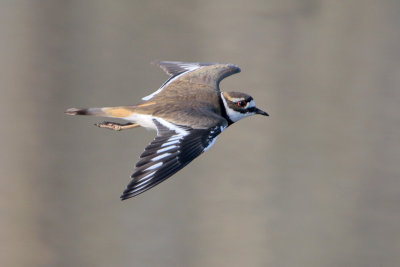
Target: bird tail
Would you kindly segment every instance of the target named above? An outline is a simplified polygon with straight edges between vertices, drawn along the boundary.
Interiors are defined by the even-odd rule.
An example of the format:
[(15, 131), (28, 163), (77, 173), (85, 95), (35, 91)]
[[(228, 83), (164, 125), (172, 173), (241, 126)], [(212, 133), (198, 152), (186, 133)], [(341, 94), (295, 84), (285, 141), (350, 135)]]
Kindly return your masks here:
[(102, 108), (69, 108), (64, 112), (68, 115), (83, 115), (96, 116), (103, 117), (118, 118), (122, 118), (129, 117), (133, 112), (134, 108), (132, 107), (104, 107)]
[(102, 111), (102, 108), (70, 108), (65, 111), (65, 113), (68, 115), (82, 115), (99, 116), (103, 116), (107, 115)]

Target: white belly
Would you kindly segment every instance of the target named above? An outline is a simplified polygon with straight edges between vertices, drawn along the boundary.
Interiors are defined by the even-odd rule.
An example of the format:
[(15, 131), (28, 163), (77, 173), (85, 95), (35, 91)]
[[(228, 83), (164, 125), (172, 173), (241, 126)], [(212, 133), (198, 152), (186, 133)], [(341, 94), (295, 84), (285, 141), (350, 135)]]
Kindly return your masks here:
[(157, 130), (156, 126), (153, 121), (154, 116), (153, 118), (151, 115), (137, 114), (133, 114), (129, 116), (121, 119), (123, 119), (131, 122), (136, 123), (145, 128), (150, 129)]

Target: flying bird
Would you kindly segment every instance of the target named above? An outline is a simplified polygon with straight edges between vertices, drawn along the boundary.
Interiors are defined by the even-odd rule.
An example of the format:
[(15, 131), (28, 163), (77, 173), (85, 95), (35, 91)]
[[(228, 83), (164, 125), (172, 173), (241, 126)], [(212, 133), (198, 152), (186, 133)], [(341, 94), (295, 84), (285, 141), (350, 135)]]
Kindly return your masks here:
[(141, 103), (135, 106), (106, 107), (98, 108), (70, 108), (65, 113), (69, 115), (87, 115), (122, 119), (129, 122), (125, 124), (106, 121), (95, 125), (99, 127), (118, 131), (133, 128), (140, 126), (156, 130), (158, 135), (145, 149), (135, 167), (135, 172), (131, 175), (132, 179), (120, 198), (124, 200), (138, 195), (152, 188), (173, 175), (184, 167), (201, 154), (206, 151), (215, 143), (217, 136), (229, 126), (243, 118), (257, 114), (268, 116), (266, 112), (256, 107), (254, 100), (250, 95), (239, 92), (221, 92), (219, 86), (221, 80), (233, 74), (240, 72), (240, 68), (232, 64), (206, 63), (198, 63), (167, 61), (152, 62), (161, 67), (170, 77), (157, 91), (143, 98)]

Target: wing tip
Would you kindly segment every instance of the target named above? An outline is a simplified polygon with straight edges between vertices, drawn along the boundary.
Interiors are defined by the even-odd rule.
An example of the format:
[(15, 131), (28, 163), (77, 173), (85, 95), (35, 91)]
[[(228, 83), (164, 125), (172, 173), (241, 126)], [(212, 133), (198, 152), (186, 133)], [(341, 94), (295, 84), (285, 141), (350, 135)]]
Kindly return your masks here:
[(121, 201), (123, 201), (133, 197), (132, 195), (123, 193), (120, 197)]
[(121, 196), (120, 197), (121, 201), (127, 200), (127, 199), (135, 197), (145, 192), (162, 182), (164, 180), (151, 184), (147, 186), (138, 186), (140, 187), (134, 186), (130, 187), (128, 184), (128, 186), (123, 192)]
[(237, 65), (233, 64), (227, 64), (228, 66), (234, 68), (236, 70), (236, 74), (237, 73), (241, 72), (241, 68)]
[(170, 60), (154, 60), (150, 62), (150, 64), (158, 66), (160, 66), (163, 64), (189, 64), (203, 66), (219, 65), (223, 65), (237, 69), (239, 73), (241, 71), (240, 67), (238, 65), (230, 63), (211, 62), (206, 61), (208, 62), (196, 61), (198, 62), (192, 61), (188, 61)]
[(164, 62), (160, 60), (154, 60), (149, 63), (156, 66), (159, 66), (161, 62)]
[(137, 188), (129, 188), (129, 187), (125, 189), (120, 197), (121, 201), (128, 200), (126, 199), (132, 198), (142, 193), (147, 190), (137, 190)]

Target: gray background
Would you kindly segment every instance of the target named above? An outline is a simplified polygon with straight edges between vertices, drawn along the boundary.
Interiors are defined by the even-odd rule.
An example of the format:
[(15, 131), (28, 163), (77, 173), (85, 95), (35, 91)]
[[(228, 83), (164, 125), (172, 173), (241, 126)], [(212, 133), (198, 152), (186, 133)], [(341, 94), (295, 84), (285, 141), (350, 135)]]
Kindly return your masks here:
[[(299, 0), (103, 1), (4, 1), (0, 3), (1, 150), (0, 155), (0, 266), (400, 266), (400, 226), (400, 1), (353, 0), (347, 1)], [(160, 86), (168, 78), (160, 69), (147, 63), (156, 60), (212, 61), (238, 64), (243, 72), (222, 81), (222, 90), (239, 90), (253, 95), (259, 107), (271, 113), (269, 118), (258, 116), (237, 123), (222, 134), (214, 147), (172, 178), (137, 198), (121, 202), (119, 196), (128, 182), (136, 160), (154, 134), (143, 129), (115, 132), (97, 128), (92, 125), (102, 119), (64, 116), (64, 110), (71, 107), (112, 106), (135, 104)]]

